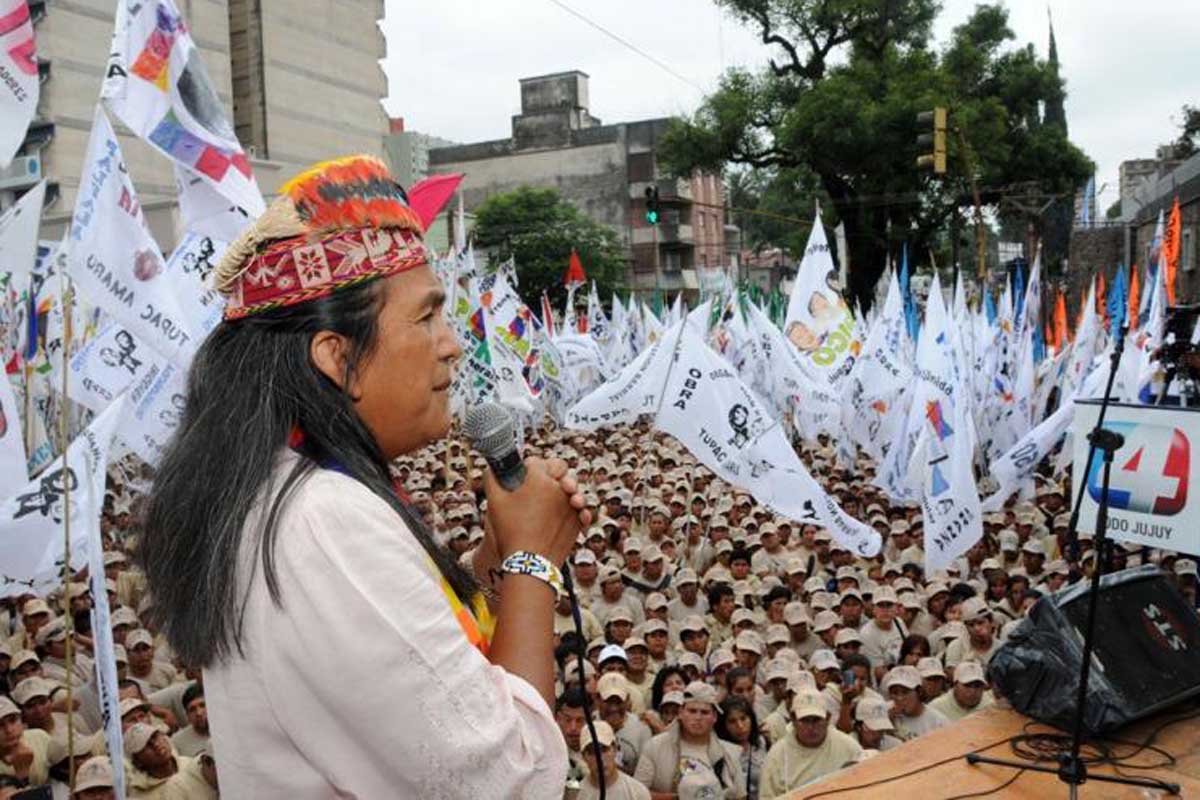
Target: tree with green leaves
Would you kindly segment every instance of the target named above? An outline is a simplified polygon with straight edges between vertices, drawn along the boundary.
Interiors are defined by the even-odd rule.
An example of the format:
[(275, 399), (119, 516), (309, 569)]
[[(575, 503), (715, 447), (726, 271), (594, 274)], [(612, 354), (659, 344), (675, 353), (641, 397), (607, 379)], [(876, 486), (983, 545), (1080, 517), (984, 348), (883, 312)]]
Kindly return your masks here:
[(1200, 106), (1193, 106), (1186, 104), (1182, 107), (1178, 126), (1180, 130), (1180, 136), (1169, 144), (1174, 150), (1174, 157), (1179, 158), (1188, 158), (1200, 151)]
[[(775, 55), (764, 70), (731, 69), (693, 117), (675, 120), (660, 143), (662, 161), (677, 174), (741, 165), (756, 169), (814, 175), (828, 200), (823, 221), (844, 223), (850, 262), (850, 291), (865, 307), (889, 256), (895, 259), (904, 241), (915, 260), (959, 238), (946, 233), (973, 229), (974, 190), (978, 188), (981, 204), (1001, 219), (1019, 219), (1037, 229), (1047, 202), (1072, 204), (1074, 191), (1093, 170), (1090, 160), (1067, 139), (1065, 127), (1040, 110), (1064, 95), (1056, 64), (1039, 59), (1031, 46), (1007, 49), (1013, 37), (1002, 5), (980, 5), (939, 53), (932, 48), (931, 26), (940, 8), (936, 0), (717, 0), (718, 4), (755, 30)], [(948, 172), (940, 177), (918, 171), (918, 113), (937, 106), (949, 108)], [(959, 257), (968, 267), (975, 261), (970, 250)]]
[(519, 281), (518, 292), (531, 308), (539, 308), (541, 293), (546, 290), (556, 309), (562, 309), (566, 294), (563, 279), (572, 249), (578, 253), (589, 280), (595, 280), (602, 297), (606, 297), (623, 282), (626, 264), (618, 236), (611, 228), (592, 220), (553, 189), (542, 189), (525, 186), (512, 191), (491, 196), (475, 210), (475, 247), (488, 252), (491, 266), (495, 267), (513, 258)]

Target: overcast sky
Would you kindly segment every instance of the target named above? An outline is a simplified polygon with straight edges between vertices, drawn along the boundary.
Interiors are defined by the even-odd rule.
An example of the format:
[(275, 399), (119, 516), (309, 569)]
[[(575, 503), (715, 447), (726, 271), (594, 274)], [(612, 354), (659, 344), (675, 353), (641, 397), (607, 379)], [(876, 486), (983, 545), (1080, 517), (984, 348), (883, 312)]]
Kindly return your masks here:
[[(590, 113), (607, 123), (692, 112), (725, 67), (762, 65), (775, 52), (707, 0), (559, 0), (666, 65), (665, 70), (599, 31), (550, 0), (437, 0), (416, 5), (409, 0), (387, 0), (387, 17), (382, 24), (389, 54), (384, 63), (391, 92), (384, 105), (390, 115), (404, 117), (408, 128), (462, 142), (508, 137), (511, 115), (519, 112), (518, 78), (574, 69), (590, 74)], [(1097, 188), (1107, 185), (1098, 200), (1101, 213), (1117, 196), (1117, 168), (1122, 159), (1152, 157), (1155, 146), (1177, 136), (1176, 121), (1183, 103), (1200, 104), (1200, 17), (1193, 0), (1057, 0), (1051, 4), (1061, 64), (1068, 94), (1066, 108), (1071, 137), (1097, 164)], [(1031, 41), (1045, 58), (1048, 39), (1046, 4), (1040, 0), (1009, 0), (1010, 24), (1020, 44)], [(940, 42), (971, 13), (976, 0), (946, 0), (934, 33)]]

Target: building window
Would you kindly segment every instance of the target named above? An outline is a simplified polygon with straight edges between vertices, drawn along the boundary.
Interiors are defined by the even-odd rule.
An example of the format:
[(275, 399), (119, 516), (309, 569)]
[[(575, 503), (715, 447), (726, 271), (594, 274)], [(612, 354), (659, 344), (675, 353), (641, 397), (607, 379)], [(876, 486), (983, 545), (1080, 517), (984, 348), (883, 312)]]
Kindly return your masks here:
[(627, 164), (629, 182), (634, 183), (654, 180), (654, 155), (651, 151), (642, 153), (629, 153)]
[(1197, 264), (1196, 249), (1196, 242), (1195, 229), (1184, 227), (1181, 232), (1181, 241), (1180, 264), (1183, 270), (1187, 271), (1191, 271), (1195, 269)]
[(681, 257), (679, 251), (663, 251), (661, 254), (661, 264), (663, 272), (678, 272), (681, 268)]

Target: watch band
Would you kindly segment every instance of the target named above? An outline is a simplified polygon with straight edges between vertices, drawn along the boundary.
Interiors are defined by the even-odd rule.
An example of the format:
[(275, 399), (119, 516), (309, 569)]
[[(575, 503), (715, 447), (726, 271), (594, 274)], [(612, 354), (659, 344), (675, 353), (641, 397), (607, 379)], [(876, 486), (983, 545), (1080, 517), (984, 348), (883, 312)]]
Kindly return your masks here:
[(556, 593), (563, 590), (563, 580), (559, 568), (542, 555), (528, 551), (516, 551), (505, 558), (501, 563), (499, 571), (504, 574), (517, 574), (535, 577), (549, 585)]

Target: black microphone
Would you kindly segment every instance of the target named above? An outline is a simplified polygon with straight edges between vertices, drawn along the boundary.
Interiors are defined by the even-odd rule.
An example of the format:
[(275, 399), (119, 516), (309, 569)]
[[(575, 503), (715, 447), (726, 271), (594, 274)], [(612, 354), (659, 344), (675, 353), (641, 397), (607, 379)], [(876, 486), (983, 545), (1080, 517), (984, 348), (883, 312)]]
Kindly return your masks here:
[(463, 431), (475, 450), (484, 457), (501, 486), (507, 491), (513, 491), (520, 487), (526, 475), (522, 454), (517, 445), (515, 422), (510, 412), (497, 402), (487, 402), (468, 409), (463, 422)]

